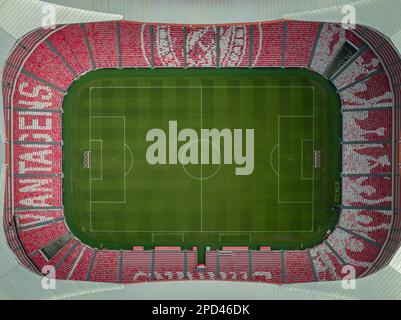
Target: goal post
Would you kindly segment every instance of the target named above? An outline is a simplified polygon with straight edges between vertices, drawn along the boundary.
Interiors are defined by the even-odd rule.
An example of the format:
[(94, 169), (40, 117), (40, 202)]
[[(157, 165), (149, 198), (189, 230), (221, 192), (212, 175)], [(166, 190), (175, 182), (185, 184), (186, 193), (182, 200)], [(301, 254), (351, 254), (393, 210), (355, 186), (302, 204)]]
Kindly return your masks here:
[(89, 150), (85, 150), (83, 151), (82, 160), (83, 164), (82, 164), (84, 169), (90, 169), (91, 165), (91, 151)]

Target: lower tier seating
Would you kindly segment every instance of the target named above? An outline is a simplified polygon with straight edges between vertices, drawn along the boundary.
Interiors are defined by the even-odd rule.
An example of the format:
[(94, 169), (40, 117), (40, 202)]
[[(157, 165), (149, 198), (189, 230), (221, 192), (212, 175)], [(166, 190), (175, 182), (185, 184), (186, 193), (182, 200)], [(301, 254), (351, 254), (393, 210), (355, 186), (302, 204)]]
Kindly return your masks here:
[(14, 180), (14, 206), (17, 208), (33, 208), (56, 207), (62, 207), (62, 181), (61, 177), (16, 177)]
[(15, 220), (17, 228), (28, 228), (32, 227), (37, 224), (48, 223), (57, 219), (64, 219), (64, 211), (61, 209), (56, 209), (54, 210), (40, 210), (18, 211), (15, 214)]
[(252, 279), (255, 281), (269, 282), (276, 283), (283, 283), (282, 268), (282, 261), (281, 257), (282, 253), (279, 251), (252, 251)]
[(62, 117), (61, 113), (53, 112), (13, 111), (13, 138), (14, 142), (44, 142), (48, 143), (53, 142), (61, 142), (62, 128), (61, 130), (62, 124), (61, 125)]
[(382, 110), (361, 111), (349, 112), (343, 112), (343, 141), (382, 141), (386, 140), (388, 141), (392, 139), (392, 109), (384, 109)]
[(391, 224), (391, 211), (381, 210), (358, 210), (344, 209), (341, 214), (340, 219), (338, 225), (348, 230), (350, 230), (361, 235), (366, 238), (376, 242), (383, 245), (388, 236), (388, 232), (390, 228)]
[(118, 282), (119, 278), (119, 259), (120, 253), (119, 251), (105, 250), (98, 250), (92, 267), (90, 271), (90, 275), (89, 279), (90, 281), (111, 282)]
[(249, 280), (249, 251), (219, 251), (219, 278), (223, 280)]
[(302, 251), (297, 251), (285, 251), (284, 255), (285, 267), (285, 277), (286, 283), (301, 282), (311, 282), (316, 280), (313, 271), (313, 267), (311, 263), (311, 259), (310, 259), (306, 250)]
[(385, 73), (380, 73), (375, 75), (364, 81), (356, 84), (340, 92), (340, 95), (343, 109), (351, 108), (365, 107), (363, 108), (376, 107), (391, 107), (393, 104), (393, 97), (387, 76)]
[(13, 107), (17, 108), (21, 108), (41, 110), (61, 110), (62, 106), (62, 102), (64, 97), (64, 93), (40, 81), (27, 76), (23, 73), (19, 73), (16, 83), (16, 89), (12, 101)]
[(80, 280), (85, 281), (87, 278), (87, 274), (89, 270), (91, 259), (94, 253), (94, 250), (85, 246), (79, 255), (76, 262), (75, 261), (74, 266), (72, 270), (70, 271), (68, 279), (73, 280)]
[(368, 207), (368, 206), (388, 208), (391, 206), (391, 194), (392, 190), (391, 181), (392, 181), (391, 177), (383, 176), (358, 176), (354, 177), (343, 177), (342, 182), (343, 186), (342, 191), (343, 206), (360, 207)]
[(343, 174), (378, 174), (385, 173), (390, 174), (392, 170), (392, 164), (391, 160), (392, 156), (392, 144), (343, 144)]
[(363, 239), (364, 238), (357, 237), (342, 230), (337, 227), (329, 237), (327, 241), (335, 252), (339, 255), (344, 262), (344, 264), (352, 265), (355, 268), (357, 276), (361, 276), (372, 264), (378, 255), (380, 251), (380, 246), (375, 245)]
[(122, 251), (122, 279), (121, 279), (123, 283), (148, 281), (151, 280), (152, 258), (152, 251)]
[(13, 168), (15, 174), (29, 174), (33, 175), (48, 174), (62, 174), (62, 148), (60, 144), (55, 145), (45, 144), (16, 144), (13, 149), (14, 153), (13, 157), (14, 159), (14, 164)]
[(154, 256), (154, 280), (182, 280), (184, 277), (184, 251), (155, 251)]

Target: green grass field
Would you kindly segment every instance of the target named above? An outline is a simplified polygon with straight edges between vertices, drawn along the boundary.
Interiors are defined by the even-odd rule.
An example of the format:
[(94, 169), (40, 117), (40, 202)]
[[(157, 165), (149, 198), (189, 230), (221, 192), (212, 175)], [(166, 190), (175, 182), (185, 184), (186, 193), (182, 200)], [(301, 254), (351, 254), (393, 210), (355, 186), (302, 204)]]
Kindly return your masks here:
[[(71, 230), (85, 243), (100, 248), (120, 249), (143, 244), (146, 248), (158, 245), (179, 245), (184, 248), (229, 245), (244, 245), (255, 248), (261, 245), (269, 245), (276, 249), (306, 248), (320, 242), (325, 232), (336, 224), (338, 217), (332, 210), (333, 205), (340, 202), (338, 186), (341, 168), (341, 150), (339, 142), (341, 135), (340, 101), (332, 85), (319, 75), (303, 70), (266, 69), (226, 70), (147, 70), (101, 70), (87, 74), (70, 88), (64, 102), (63, 124), (64, 158), (64, 203), (66, 219)], [(169, 164), (170, 157), (178, 157), (173, 149), (170, 153), (169, 121), (177, 121), (178, 131), (188, 128), (194, 129), (200, 142), (201, 129), (229, 129), (234, 137), (234, 129), (243, 129), (241, 156), (246, 153), (245, 129), (254, 129), (254, 171), (248, 175), (236, 175), (236, 169), (245, 166), (238, 163), (228, 164), (223, 161), (225, 148), (221, 139), (221, 146), (203, 141), (211, 153), (221, 154), (220, 163)], [(146, 156), (148, 148), (155, 142), (145, 140), (150, 129), (163, 129), (167, 138), (166, 151), (167, 164), (149, 164)], [(86, 149), (91, 151), (91, 169), (83, 168), (83, 153)], [(314, 168), (314, 150), (321, 152), (321, 168)], [(201, 153), (201, 143), (191, 143), (192, 150)], [(178, 150), (187, 141), (178, 141)]]

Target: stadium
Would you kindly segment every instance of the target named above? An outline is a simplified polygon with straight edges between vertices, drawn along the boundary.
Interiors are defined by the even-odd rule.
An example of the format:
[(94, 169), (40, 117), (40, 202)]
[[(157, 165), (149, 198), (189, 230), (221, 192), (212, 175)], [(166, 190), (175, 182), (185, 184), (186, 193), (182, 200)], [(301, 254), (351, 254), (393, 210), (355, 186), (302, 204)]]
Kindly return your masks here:
[[(379, 0), (294, 2), (288, 1), (256, 1), (250, 6), (240, 1), (223, 1), (215, 6), (190, 0), (184, 14), (174, 10), (180, 3), (171, 1), (168, 7), (158, 2), (65, 1), (1, 0), (0, 29), (2, 76), (2, 189), (4, 196), (1, 237), (0, 294), (5, 298), (81, 298), (169, 297), (175, 290), (178, 297), (206, 297), (223, 298), (328, 298), (357, 299), (401, 298), (401, 266), (400, 167), (401, 43), (400, 2)], [(345, 5), (355, 8), (357, 22), (351, 29), (343, 26)], [(37, 290), (44, 275), (50, 275), (57, 279), (57, 290)], [(347, 276), (356, 277), (356, 289), (345, 291), (340, 282)], [(43, 16), (57, 17), (52, 24), (43, 25)]]

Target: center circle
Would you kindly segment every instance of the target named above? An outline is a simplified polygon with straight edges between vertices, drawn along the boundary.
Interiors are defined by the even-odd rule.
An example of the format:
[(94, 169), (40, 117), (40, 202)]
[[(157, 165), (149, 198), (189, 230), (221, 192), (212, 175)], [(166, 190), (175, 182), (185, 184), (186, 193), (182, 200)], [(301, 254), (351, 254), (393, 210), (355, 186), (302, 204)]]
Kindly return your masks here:
[[(217, 145), (212, 142), (208, 140), (201, 139), (199, 139), (192, 141), (188, 146), (188, 150), (193, 144), (201, 142), (207, 142), (212, 145), (213, 148), (219, 152), (220, 156), (220, 163), (219, 163), (217, 168), (212, 173), (205, 176), (197, 177), (199, 176), (194, 175), (187, 170), (186, 165), (182, 164), (182, 162), (180, 158), (179, 161), (181, 164), (185, 173), (190, 177), (194, 179), (202, 181), (211, 179), (213, 177), (217, 174), (221, 167), (222, 158), (221, 157), (221, 152)], [(202, 165), (202, 160), (201, 158), (200, 165), (201, 167)]]

